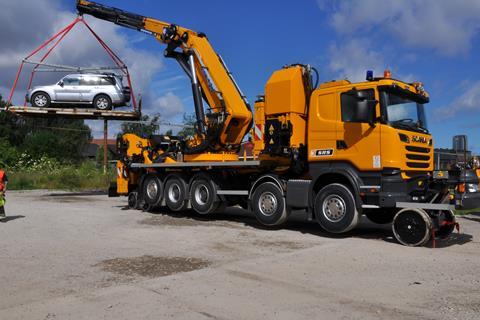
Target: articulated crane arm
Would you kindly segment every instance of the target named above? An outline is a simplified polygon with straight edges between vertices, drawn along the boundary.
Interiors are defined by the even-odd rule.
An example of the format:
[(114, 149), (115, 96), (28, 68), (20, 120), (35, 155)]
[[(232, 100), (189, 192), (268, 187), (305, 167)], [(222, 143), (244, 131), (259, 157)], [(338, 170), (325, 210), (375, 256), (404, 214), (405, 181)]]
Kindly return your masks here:
[[(169, 58), (175, 58), (191, 80), (197, 123), (196, 129), (198, 137), (201, 141), (194, 147), (190, 148), (189, 153), (199, 153), (206, 150), (215, 151), (223, 151), (234, 150), (242, 141), (252, 124), (252, 114), (250, 106), (237, 85), (222, 59), (211, 46), (205, 34), (196, 32), (179, 26), (128, 12), (116, 8), (108, 7), (91, 1), (77, 0), (77, 9), (80, 14), (88, 14), (100, 19), (150, 34), (162, 43), (167, 45), (164, 55)], [(210, 108), (209, 112), (205, 115), (203, 100), (207, 102)]]

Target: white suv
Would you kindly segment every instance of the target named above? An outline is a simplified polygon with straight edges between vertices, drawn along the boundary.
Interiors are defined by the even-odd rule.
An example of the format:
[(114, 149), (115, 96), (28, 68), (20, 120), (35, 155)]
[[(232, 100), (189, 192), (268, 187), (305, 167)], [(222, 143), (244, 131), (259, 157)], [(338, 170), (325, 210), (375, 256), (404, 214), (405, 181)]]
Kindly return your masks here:
[(72, 74), (66, 76), (54, 85), (44, 86), (38, 86), (28, 91), (26, 96), (27, 102), (31, 102), (32, 107), (47, 108), (54, 104), (61, 105), (67, 104), (70, 105), (91, 105), (100, 110), (109, 110), (113, 107), (124, 106), (130, 101), (130, 88), (127, 86), (123, 86), (121, 78), (115, 75), (103, 74)]

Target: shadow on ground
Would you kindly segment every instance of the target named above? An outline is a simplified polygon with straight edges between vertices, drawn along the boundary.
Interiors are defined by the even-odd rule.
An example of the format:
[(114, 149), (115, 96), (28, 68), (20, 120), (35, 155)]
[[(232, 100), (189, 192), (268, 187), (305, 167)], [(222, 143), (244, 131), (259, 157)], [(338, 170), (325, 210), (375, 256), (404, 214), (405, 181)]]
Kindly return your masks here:
[(104, 195), (108, 194), (104, 191), (100, 190), (94, 190), (90, 191), (87, 191), (71, 192), (51, 193), (44, 196), (49, 197), (62, 197), (81, 196), (91, 196), (100, 195)]
[[(221, 226), (231, 228), (238, 228), (244, 226), (251, 227), (256, 229), (273, 231), (281, 229), (295, 231), (305, 234), (309, 234), (321, 237), (339, 239), (355, 237), (365, 239), (369, 239), (380, 240), (391, 243), (398, 243), (393, 235), (390, 224), (386, 225), (375, 224), (369, 221), (366, 217), (362, 217), (361, 221), (358, 227), (351, 231), (343, 234), (332, 234), (325, 231), (315, 222), (307, 221), (305, 212), (297, 211), (293, 212), (288, 222), (280, 227), (267, 227), (259, 223), (255, 218), (251, 212), (237, 207), (227, 208), (223, 213), (204, 215), (199, 215), (192, 210), (179, 213), (170, 211), (166, 208), (161, 208), (150, 212), (152, 215), (140, 221), (139, 224), (161, 226), (175, 226), (179, 227), (186, 226)], [(473, 237), (471, 235), (462, 233), (458, 234), (456, 233), (447, 239), (436, 239), (436, 248), (449, 247), (455, 245), (462, 245), (472, 241)], [(128, 210), (128, 208), (122, 207), (122, 210)], [(427, 246), (432, 247), (432, 241)], [(476, 221), (480, 222), (480, 218)]]
[(25, 216), (21, 215), (15, 215), (11, 216), (8, 216), (2, 219), (1, 217), (0, 219), (0, 223), (6, 223), (14, 220), (19, 219), (25, 218)]

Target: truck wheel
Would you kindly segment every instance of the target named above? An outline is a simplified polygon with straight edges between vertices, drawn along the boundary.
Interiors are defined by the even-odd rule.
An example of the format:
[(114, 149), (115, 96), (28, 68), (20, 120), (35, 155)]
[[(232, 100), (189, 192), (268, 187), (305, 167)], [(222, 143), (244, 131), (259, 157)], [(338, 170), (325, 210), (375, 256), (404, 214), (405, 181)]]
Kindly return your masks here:
[(218, 208), (220, 203), (217, 196), (216, 192), (216, 188), (213, 182), (209, 176), (203, 174), (199, 174), (194, 178), (192, 183), (190, 187), (190, 199), (192, 207), (197, 213), (202, 214), (206, 214), (213, 213)]
[(359, 214), (356, 207), (354, 198), (350, 190), (345, 185), (334, 183), (326, 186), (319, 191), (315, 198), (314, 209), (316, 220), (323, 229), (331, 233), (344, 233), (356, 227), (359, 221)]
[(48, 108), (50, 105), (51, 101), (50, 97), (47, 93), (43, 92), (36, 92), (31, 98), (31, 103), (33, 107), (42, 108)]
[(149, 206), (154, 207), (158, 206), (161, 204), (163, 192), (163, 186), (162, 182), (158, 176), (154, 175), (148, 175), (144, 180), (142, 186), (142, 191), (143, 197), (145, 201)]
[(175, 175), (169, 178), (168, 179), (165, 185), (165, 196), (164, 194), (166, 204), (169, 209), (173, 211), (184, 211), (187, 207), (187, 185), (183, 179)]
[(392, 227), (394, 235), (398, 242), (407, 246), (421, 246), (426, 244), (429, 240), (431, 236), (432, 220), (424, 210), (420, 209), (402, 209), (395, 215)]
[(128, 205), (129, 209), (138, 209), (138, 193), (134, 191), (135, 192), (130, 192), (128, 195)]
[(398, 209), (396, 210), (370, 210), (365, 212), (366, 217), (372, 222), (378, 224), (391, 224), (395, 216), (398, 211)]
[(288, 212), (286, 207), (286, 203), (283, 191), (275, 183), (269, 182), (265, 182), (255, 189), (252, 196), (252, 205), (253, 211), (258, 221), (262, 224), (268, 226), (277, 226), (282, 224), (288, 219)]
[(445, 211), (440, 212), (444, 215), (443, 220), (439, 228), (435, 233), (435, 235), (441, 239), (445, 239), (449, 237), (453, 232), (455, 229), (455, 221), (456, 223), (455, 217), (453, 211), (449, 210)]

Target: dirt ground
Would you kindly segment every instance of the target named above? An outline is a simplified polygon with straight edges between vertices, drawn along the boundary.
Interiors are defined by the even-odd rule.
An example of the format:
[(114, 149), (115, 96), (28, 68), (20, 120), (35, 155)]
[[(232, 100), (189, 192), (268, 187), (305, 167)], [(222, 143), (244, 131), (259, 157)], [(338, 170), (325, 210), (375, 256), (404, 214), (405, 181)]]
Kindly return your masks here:
[(125, 210), (126, 199), (110, 199), (103, 195), (59, 192), (34, 191), (30, 192), (10, 192), (7, 196), (7, 220), (0, 224), (0, 319), (298, 319), (480, 319), (480, 213), (460, 218), (461, 232), (449, 241), (438, 243), (439, 248), (407, 248), (394, 241), (389, 227), (376, 225), (363, 221), (359, 228), (346, 235), (333, 237), (323, 233), (316, 224), (303, 221), (302, 213), (296, 213), (291, 222), (279, 230), (264, 230), (248, 212), (235, 208), (207, 217), (193, 213), (175, 214), (164, 211), (154, 214)]

